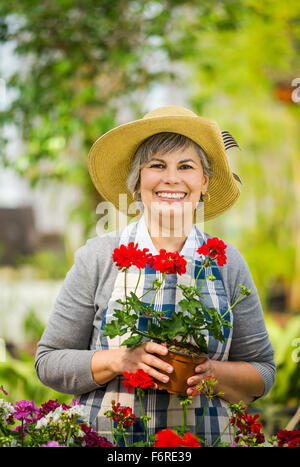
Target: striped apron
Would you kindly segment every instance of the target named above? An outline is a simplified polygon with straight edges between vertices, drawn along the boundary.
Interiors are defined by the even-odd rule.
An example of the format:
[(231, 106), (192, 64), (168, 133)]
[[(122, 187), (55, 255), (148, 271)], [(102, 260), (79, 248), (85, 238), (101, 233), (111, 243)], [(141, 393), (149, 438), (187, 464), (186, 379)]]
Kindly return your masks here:
[[(89, 393), (81, 395), (79, 401), (89, 409), (90, 423), (99, 435), (105, 436), (108, 440), (112, 441), (110, 420), (105, 417), (104, 413), (111, 408), (111, 401), (114, 400), (122, 406), (130, 406), (138, 419), (128, 430), (127, 444), (147, 439), (143, 422), (140, 418), (141, 414), (139, 401), (134, 389), (132, 393), (128, 393), (122, 383), (123, 377), (119, 376), (95, 390)], [(182, 311), (177, 303), (183, 298), (181, 291), (175, 284), (193, 285), (199, 271), (202, 266), (201, 258), (196, 251), (207, 240), (205, 234), (194, 225), (188, 237), (180, 254), (184, 256), (187, 262), (185, 274), (181, 276), (176, 274), (165, 275), (165, 282), (155, 297), (154, 308), (158, 310)], [(144, 412), (152, 418), (147, 422), (150, 435), (162, 429), (178, 426), (182, 418), (182, 409), (177, 395), (172, 395), (166, 392), (149, 388), (145, 390), (145, 395), (142, 400)], [(218, 397), (214, 397), (209, 403), (198, 436), (205, 439), (205, 444), (210, 445), (217, 439), (224, 429), (231, 415), (226, 401)], [(111, 339), (104, 335), (104, 325), (112, 320), (114, 309), (122, 307), (116, 300), (125, 298), (124, 289), (124, 272), (118, 271), (111, 297), (106, 307), (96, 343), (94, 347), (98, 350), (103, 350), (119, 348), (122, 342), (130, 336), (128, 334)], [(214, 261), (211, 267), (203, 269), (198, 279), (197, 287), (203, 282), (206, 274), (212, 274), (216, 277), (215, 281), (206, 281), (200, 290), (204, 296), (203, 301), (206, 306), (215, 308), (222, 315), (229, 307), (218, 265)], [(152, 254), (158, 254), (149, 235), (144, 216), (139, 221), (131, 224), (122, 230), (119, 244), (138, 243), (139, 249), (148, 248)], [(228, 360), (232, 334), (232, 328), (222, 328), (226, 340), (221, 343), (206, 332), (206, 338), (209, 350), (209, 358), (216, 360)], [(193, 434), (201, 419), (207, 396), (198, 394), (193, 399), (193, 403), (187, 408), (187, 426)], [(142, 273), (136, 293), (139, 297), (152, 287), (153, 280), (157, 277), (161, 281), (162, 274), (148, 267)], [(127, 272), (127, 294), (135, 289), (138, 276), (138, 269), (132, 266)], [(232, 441), (232, 429), (228, 428), (220, 440), (226, 442)], [(140, 317), (138, 325), (140, 329), (147, 329), (147, 321), (150, 317)], [(150, 292), (144, 298), (144, 302), (150, 304), (154, 292)], [(232, 312), (226, 315), (227, 320), (232, 324)]]

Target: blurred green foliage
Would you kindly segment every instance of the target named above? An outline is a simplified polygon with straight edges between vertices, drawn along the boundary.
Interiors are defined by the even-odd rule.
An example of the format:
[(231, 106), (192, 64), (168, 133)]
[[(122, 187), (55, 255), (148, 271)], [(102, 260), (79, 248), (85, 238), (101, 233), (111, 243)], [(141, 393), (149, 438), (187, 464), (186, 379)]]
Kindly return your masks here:
[(32, 255), (18, 255), (16, 258), (16, 267), (19, 268), (22, 266), (27, 266), (31, 267), (34, 276), (40, 279), (51, 279), (55, 280), (64, 278), (70, 267), (70, 260), (65, 252), (59, 254), (54, 252), (46, 249), (38, 251)]
[(37, 406), (51, 399), (53, 400), (58, 399), (59, 402), (64, 402), (68, 403), (72, 400), (72, 396), (59, 393), (47, 387), (40, 382), (35, 372), (34, 365), (34, 359), (29, 353), (24, 351), (19, 353), (18, 358), (13, 358), (7, 349), (6, 354), (6, 362), (1, 362), (0, 369), (0, 383), (8, 393), (7, 400), (13, 402), (24, 399), (34, 401)]

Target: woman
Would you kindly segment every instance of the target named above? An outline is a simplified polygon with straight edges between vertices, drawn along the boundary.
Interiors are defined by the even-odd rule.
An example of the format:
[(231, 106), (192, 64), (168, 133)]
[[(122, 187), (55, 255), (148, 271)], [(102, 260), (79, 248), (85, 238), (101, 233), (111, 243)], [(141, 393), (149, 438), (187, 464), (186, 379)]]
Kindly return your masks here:
[[(120, 306), (115, 300), (123, 297), (123, 273), (112, 265), (112, 253), (117, 246), (134, 241), (142, 249), (147, 247), (152, 254), (157, 254), (162, 247), (168, 251), (178, 251), (187, 259), (189, 267), (185, 276), (167, 275), (163, 293), (157, 296), (153, 306), (166, 306), (177, 311), (179, 297), (175, 294), (176, 283), (195, 281), (195, 267), (200, 262), (195, 250), (211, 236), (198, 229), (193, 222), (199, 211), (203, 213), (205, 221), (218, 216), (231, 207), (238, 198), (239, 190), (227, 160), (226, 148), (236, 143), (228, 133), (221, 133), (216, 122), (196, 115), (187, 109), (175, 106), (167, 106), (152, 111), (139, 120), (122, 125), (108, 132), (95, 142), (89, 154), (89, 171), (96, 188), (104, 198), (119, 209), (119, 194), (130, 194), (143, 203), (144, 213), (140, 219), (117, 231), (90, 240), (76, 252), (74, 265), (68, 273), (45, 331), (38, 345), (36, 360), (36, 371), (42, 382), (60, 392), (75, 394), (90, 410), (90, 421), (98, 432), (110, 439), (110, 425), (104, 414), (110, 407), (112, 399), (124, 406), (131, 406), (135, 415), (139, 414), (139, 404), (134, 392), (129, 394), (121, 383), (124, 371), (134, 372), (141, 368), (159, 381), (166, 381), (174, 369), (159, 358), (168, 352), (164, 346), (153, 342), (143, 343), (133, 350), (120, 346), (125, 337), (110, 340), (104, 334), (104, 325), (111, 320), (114, 309)], [(220, 268), (214, 264), (213, 273), (216, 277), (213, 285), (204, 289), (205, 303), (221, 311), (228, 308), (237, 299), (239, 282), (251, 290), (251, 296), (239, 302), (231, 313), (230, 319), (233, 325), (223, 344), (218, 343), (210, 336), (208, 340), (209, 359), (196, 367), (194, 376), (187, 381), (189, 388), (186, 394), (192, 394), (194, 385), (210, 374), (218, 380), (216, 390), (224, 393), (223, 399), (216, 397), (211, 401), (199, 434), (210, 444), (216, 440), (228, 422), (228, 402), (250, 402), (267, 394), (274, 383), (275, 369), (272, 346), (269, 340), (258, 295), (246, 263), (236, 248), (227, 243), (227, 264)], [(157, 385), (145, 392), (144, 409), (151, 417), (149, 428), (150, 434), (167, 427), (178, 426), (182, 411), (176, 396), (157, 389)], [(205, 401), (204, 396), (196, 395), (189, 407), (187, 423), (192, 432), (199, 423)], [(140, 418), (132, 427), (129, 443), (143, 439), (145, 435)], [(153, 279), (153, 272), (145, 271), (137, 293), (141, 296)], [(127, 284), (127, 293), (136, 286), (136, 276), (133, 271)], [(221, 440), (231, 441), (231, 433), (227, 431)]]

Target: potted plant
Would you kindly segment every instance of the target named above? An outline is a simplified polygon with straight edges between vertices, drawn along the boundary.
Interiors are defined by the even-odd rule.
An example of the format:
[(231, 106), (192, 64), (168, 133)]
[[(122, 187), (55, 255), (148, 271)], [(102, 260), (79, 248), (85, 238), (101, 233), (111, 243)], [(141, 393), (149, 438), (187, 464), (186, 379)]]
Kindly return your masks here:
[[(112, 321), (104, 325), (105, 335), (112, 339), (117, 336), (130, 335), (120, 344), (129, 348), (134, 348), (144, 341), (154, 341), (164, 345), (168, 348), (168, 353), (165, 357), (159, 356), (175, 368), (167, 383), (158, 383), (159, 389), (165, 389), (172, 394), (186, 394), (187, 385), (186, 380), (193, 375), (196, 365), (208, 357), (208, 348), (204, 333), (208, 333), (220, 342), (224, 341), (223, 328), (228, 328), (232, 326), (225, 317), (243, 296), (251, 294), (249, 289), (240, 284), (241, 292), (239, 297), (233, 305), (222, 315), (213, 307), (208, 307), (204, 304), (201, 289), (206, 280), (215, 281), (214, 275), (206, 274), (205, 278), (199, 286), (197, 282), (202, 270), (211, 265), (214, 260), (219, 266), (223, 266), (227, 260), (225, 252), (226, 245), (216, 237), (208, 239), (207, 243), (198, 248), (197, 253), (202, 256), (202, 265), (192, 286), (177, 284), (180, 289), (183, 297), (178, 304), (181, 309), (170, 314), (170, 310), (163, 311), (155, 309), (153, 305), (155, 297), (163, 285), (167, 274), (176, 274), (181, 275), (186, 272), (186, 260), (177, 252), (168, 252), (162, 249), (157, 256), (149, 254), (147, 249), (139, 250), (137, 245), (131, 242), (127, 245), (122, 245), (114, 250), (113, 261), (124, 274), (125, 298), (116, 300), (123, 307), (114, 310)], [(161, 280), (157, 278), (152, 282), (152, 287), (139, 297), (136, 293), (141, 276), (141, 269), (149, 267), (163, 274)], [(128, 269), (133, 266), (138, 267), (139, 273), (135, 289), (127, 294), (127, 275)], [(138, 329), (138, 320), (145, 316), (148, 320), (147, 330)], [(144, 298), (151, 291), (153, 295), (150, 303), (145, 303)]]

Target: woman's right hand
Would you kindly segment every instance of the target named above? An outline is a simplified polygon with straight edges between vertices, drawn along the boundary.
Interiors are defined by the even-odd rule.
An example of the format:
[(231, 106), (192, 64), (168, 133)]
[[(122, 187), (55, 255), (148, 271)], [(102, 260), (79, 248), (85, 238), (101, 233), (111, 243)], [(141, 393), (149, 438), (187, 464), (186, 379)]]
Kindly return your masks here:
[[(99, 384), (104, 384), (116, 377), (116, 376), (121, 375), (125, 372), (134, 373), (139, 369), (143, 370), (151, 376), (161, 382), (168, 382), (169, 378), (166, 373), (172, 373), (173, 367), (159, 358), (159, 355), (163, 356), (168, 353), (168, 349), (162, 345), (154, 342), (144, 342), (134, 349), (130, 349), (125, 347), (121, 347), (117, 349), (107, 350), (100, 350), (95, 352), (91, 360), (91, 368), (94, 380)], [(155, 382), (154, 390), (158, 388)]]
[[(164, 383), (168, 382), (169, 378), (165, 373), (173, 373), (173, 367), (158, 357), (159, 355), (164, 356), (168, 354), (168, 349), (162, 345), (154, 342), (144, 342), (134, 349), (125, 348), (120, 348), (120, 374), (122, 374), (126, 371), (130, 373), (135, 373), (138, 369), (142, 369), (152, 377), (157, 380)], [(155, 389), (157, 389), (157, 384), (155, 384)]]

